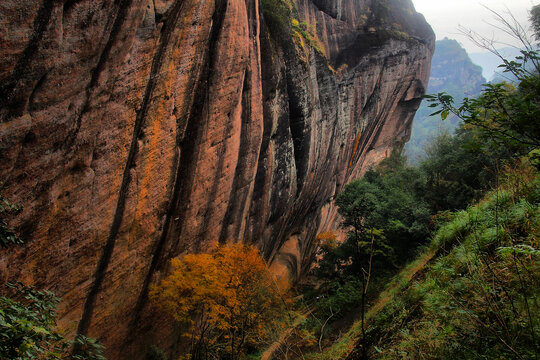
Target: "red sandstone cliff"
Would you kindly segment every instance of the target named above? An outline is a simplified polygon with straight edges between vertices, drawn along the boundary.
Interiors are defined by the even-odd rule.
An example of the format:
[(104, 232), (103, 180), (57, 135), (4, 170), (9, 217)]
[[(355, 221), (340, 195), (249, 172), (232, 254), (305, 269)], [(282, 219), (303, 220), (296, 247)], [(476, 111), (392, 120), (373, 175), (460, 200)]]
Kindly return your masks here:
[(25, 208), (11, 223), (28, 243), (0, 250), (0, 283), (17, 280), (54, 290), (63, 299), (59, 311), (62, 326), (72, 333), (78, 331), (98, 338), (107, 346), (110, 359), (128, 358), (152, 342), (168, 343), (170, 334), (161, 318), (147, 303), (146, 290), (165, 270), (169, 258), (186, 252), (204, 250), (214, 241), (240, 240), (257, 243), (276, 271), (286, 271), (294, 278), (307, 270), (313, 255), (315, 234), (335, 224), (336, 212), (331, 199), (345, 184), (408, 139), (411, 121), (426, 87), (434, 38), (432, 31), (408, 0), (297, 0), (294, 16), (313, 25), (326, 55), (312, 49), (302, 50), (290, 39), (271, 35), (258, 0), (2, 0), (0, 4), (0, 147), (0, 181), (6, 182), (2, 193)]

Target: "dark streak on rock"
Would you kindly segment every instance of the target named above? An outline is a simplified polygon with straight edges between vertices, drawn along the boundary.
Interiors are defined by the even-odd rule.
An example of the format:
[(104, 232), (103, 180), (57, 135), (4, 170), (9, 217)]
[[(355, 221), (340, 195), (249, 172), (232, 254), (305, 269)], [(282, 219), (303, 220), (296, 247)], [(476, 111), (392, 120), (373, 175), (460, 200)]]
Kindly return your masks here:
[[(184, 138), (180, 141), (179, 145), (181, 149), (182, 158), (178, 171), (178, 179), (182, 181), (179, 185), (179, 190), (177, 201), (174, 208), (176, 215), (180, 220), (177, 225), (168, 230), (173, 232), (179, 237), (182, 233), (182, 229), (187, 225), (185, 215), (187, 203), (185, 200), (189, 198), (195, 178), (194, 179), (196, 162), (199, 149), (200, 132), (204, 129), (206, 113), (208, 110), (208, 97), (210, 90), (210, 86), (214, 69), (220, 64), (216, 64), (216, 52), (217, 48), (216, 44), (218, 40), (225, 15), (227, 4), (227, 0), (216, 0), (215, 8), (212, 21), (212, 26), (208, 46), (208, 50), (202, 62), (204, 67), (201, 73), (200, 79), (194, 92), (194, 101), (193, 108), (188, 121)], [(178, 253), (178, 247), (172, 248), (172, 253)]]
[[(64, 148), (70, 148), (73, 144), (77, 136), (81, 126), (82, 118), (90, 109), (90, 102), (93, 88), (95, 87), (104, 68), (106, 63), (109, 59), (113, 45), (118, 42), (118, 37), (121, 33), (122, 25), (124, 24), (127, 14), (131, 7), (133, 0), (122, 0), (114, 2), (117, 6), (115, 11), (116, 15), (108, 40), (100, 56), (96, 67), (92, 70), (91, 79), (85, 90), (86, 95), (84, 103), (79, 113), (75, 122), (74, 128), (68, 136), (64, 144)], [(73, 5), (79, 0), (73, 0), (71, 5)]]
[[(162, 232), (153, 251), (152, 260), (137, 300), (132, 321), (130, 325), (131, 333), (134, 333), (138, 325), (142, 311), (147, 303), (148, 299), (148, 289), (155, 271), (163, 264), (164, 251), (168, 240), (173, 237), (179, 237), (182, 227), (186, 225), (184, 215), (186, 203), (181, 202), (189, 196), (194, 180), (194, 162), (198, 151), (197, 147), (198, 135), (202, 128), (202, 121), (207, 104), (208, 94), (210, 89), (209, 85), (212, 77), (212, 72), (215, 65), (215, 56), (216, 44), (219, 37), (226, 10), (227, 0), (216, 0), (216, 5), (213, 16), (212, 27), (207, 51), (201, 61), (204, 67), (199, 78), (192, 81), (195, 88), (191, 109), (185, 111), (189, 114), (184, 136), (177, 137), (177, 144), (181, 149), (180, 162), (178, 166), (174, 185)], [(178, 0), (173, 7), (171, 16), (167, 16), (167, 23), (164, 28), (169, 24), (171, 17), (175, 23), (181, 11), (182, 0)], [(125, 346), (135, 339), (131, 338), (126, 340)], [(177, 223), (172, 222), (173, 217), (181, 220)]]
[(26, 103), (24, 96), (19, 99), (17, 85), (21, 85), (23, 87), (33, 80), (36, 74), (30, 70), (31, 63), (34, 57), (39, 50), (41, 42), (49, 24), (55, 5), (60, 0), (44, 0), (39, 9), (33, 25), (33, 33), (31, 38), (21, 55), (11, 75), (0, 88), (0, 108), (7, 108), (9, 112), (4, 121), (9, 121), (12, 117), (22, 116)]
[[(273, 116), (273, 112), (270, 105), (273, 99), (278, 98), (281, 91), (285, 92), (286, 85), (283, 77), (279, 77), (281, 68), (275, 56), (262, 56), (261, 61), (261, 75), (262, 87), (263, 107), (263, 124), (262, 139), (259, 151), (258, 163), (252, 197), (249, 218), (259, 220), (248, 225), (252, 227), (250, 237), (257, 240), (262, 239), (264, 230), (268, 219), (265, 209), (267, 202), (266, 195), (268, 191), (269, 184), (267, 180), (270, 165), (269, 162), (271, 140), (276, 136), (272, 134)], [(261, 53), (270, 54), (276, 53), (272, 41), (268, 33), (264, 31), (265, 24), (262, 16), (261, 25), (263, 29), (259, 36), (259, 40), (261, 48)], [(263, 242), (261, 245), (261, 251), (265, 259), (268, 260), (271, 246)], [(288, 108), (283, 110), (284, 114), (288, 112)], [(285, 118), (284, 121), (277, 121), (278, 124), (285, 122)]]
[[(361, 151), (351, 154), (352, 159), (348, 162), (356, 163), (370, 150), (374, 143), (373, 136), (375, 131), (385, 120), (386, 113), (383, 109), (377, 118), (369, 121), (367, 129), (363, 129), (358, 148)], [(369, 113), (370, 108), (374, 107), (380, 100), (384, 72), (387, 65), (387, 61), (386, 58), (381, 66), (377, 82), (374, 88), (362, 110), (362, 113)], [(349, 177), (352, 167), (351, 166), (347, 172)]]
[(35, 111), (36, 107), (34, 103), (35, 97), (42, 87), (46, 79), (49, 72), (47, 72), (39, 79), (31, 93), (29, 97), (28, 104), (28, 112), (32, 112)]
[[(152, 62), (149, 78), (141, 106), (136, 116), (130, 149), (124, 170), (115, 213), (108, 237), (97, 267), (94, 277), (94, 281), (85, 303), (83, 314), (78, 327), (78, 334), (86, 335), (90, 325), (94, 306), (112, 256), (115, 244), (122, 221), (125, 209), (129, 186), (131, 182), (131, 169), (135, 163), (135, 159), (138, 151), (138, 139), (142, 131), (145, 120), (147, 116), (153, 93), (158, 81), (162, 63), (171, 39), (171, 35), (175, 26), (177, 18), (171, 17), (162, 30), (159, 43), (158, 48)], [(114, 32), (118, 32), (121, 28), (122, 23), (128, 9), (125, 9), (120, 23), (115, 23)], [(121, 8), (129, 8), (131, 4), (132, 0), (123, 0), (120, 5)], [(183, 1), (178, 0), (174, 8), (178, 13)], [(99, 72), (95, 72), (97, 81)], [(107, 52), (110, 52), (111, 44)]]
[(287, 87), (289, 111), (289, 125), (293, 143), (294, 151), (294, 156), (297, 174), (297, 194), (299, 194), (304, 184), (304, 181), (307, 169), (309, 150), (309, 128), (306, 123), (306, 114), (304, 113), (303, 98), (306, 96), (300, 84), (296, 83), (297, 79), (292, 74), (293, 70), (288, 68), (287, 71)]
[[(241, 213), (240, 207), (245, 203), (247, 193), (241, 191), (243, 177), (248, 169), (244, 161), (249, 152), (250, 145), (248, 127), (250, 119), (251, 109), (249, 100), (251, 95), (250, 76), (250, 72), (246, 69), (244, 73), (244, 80), (242, 90), (242, 108), (241, 121), (240, 144), (238, 152), (238, 158), (233, 180), (232, 189), (229, 199), (227, 208), (222, 225), (219, 240), (219, 244), (225, 244), (228, 239), (229, 234), (228, 230), (228, 226), (242, 222), (243, 218), (238, 218)], [(234, 229), (233, 234), (235, 237), (239, 236), (238, 229)], [(235, 240), (241, 240), (239, 237)]]

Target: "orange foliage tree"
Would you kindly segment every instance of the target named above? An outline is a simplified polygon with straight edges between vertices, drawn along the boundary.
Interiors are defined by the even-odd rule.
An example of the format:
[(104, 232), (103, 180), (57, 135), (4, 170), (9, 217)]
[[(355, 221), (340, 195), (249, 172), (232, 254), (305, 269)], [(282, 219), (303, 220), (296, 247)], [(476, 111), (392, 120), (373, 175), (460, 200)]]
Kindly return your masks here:
[(242, 359), (247, 347), (254, 348), (259, 340), (266, 336), (271, 323), (283, 316), (287, 301), (278, 287), (255, 247), (242, 244), (219, 245), (216, 251), (210, 254), (190, 254), (181, 259), (173, 259), (171, 263), (173, 268), (173, 272), (150, 290), (151, 299), (177, 320), (188, 324), (188, 329), (184, 335), (190, 338), (190, 359)]

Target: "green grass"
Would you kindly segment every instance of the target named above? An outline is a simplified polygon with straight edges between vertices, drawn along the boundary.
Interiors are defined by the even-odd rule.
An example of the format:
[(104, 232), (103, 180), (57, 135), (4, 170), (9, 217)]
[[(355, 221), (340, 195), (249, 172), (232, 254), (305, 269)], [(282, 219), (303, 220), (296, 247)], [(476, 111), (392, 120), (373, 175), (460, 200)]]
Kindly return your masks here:
[[(537, 197), (516, 199), (510, 190), (502, 190), (491, 193), (477, 205), (459, 213), (448, 223), (440, 228), (433, 240), (431, 249), (441, 254), (426, 270), (425, 279), (411, 283), (406, 291), (393, 299), (384, 311), (379, 312), (372, 324), (371, 333), (380, 337), (370, 339), (378, 349), (373, 357), (383, 359), (397, 359), (407, 354), (413, 358), (435, 358), (439, 359), (462, 358), (472, 359), (520, 357), (524, 359), (533, 359), (532, 355), (536, 351), (534, 338), (540, 322), (540, 295), (538, 289), (540, 258), (538, 247), (539, 210)], [(417, 308), (414, 312), (403, 309)]]
[[(436, 255), (432, 249), (427, 249), (418, 256), (416, 260), (410, 263), (397, 275), (389, 282), (376, 301), (370, 308), (366, 314), (366, 321), (370, 321), (391, 301), (408, 287), (412, 279), (419, 274), (432, 259)], [(361, 321), (356, 321), (346, 333), (336, 342), (322, 352), (323, 353), (309, 354), (305, 359), (316, 360), (329, 360), (327, 359), (337, 360), (345, 358), (354, 348), (361, 334)]]
[[(540, 292), (537, 285), (540, 281), (540, 196), (538, 175), (520, 180), (525, 186), (517, 187), (507, 184), (488, 194), (476, 205), (452, 215), (436, 232), (430, 245), (411, 263), (406, 266), (386, 287), (366, 314), (368, 340), (371, 345), (370, 357), (378, 359), (423, 358), (449, 359), (453, 358), (482, 359), (514, 358), (533, 359), (539, 345), (536, 338), (540, 336)], [(321, 353), (309, 354), (305, 359), (318, 360), (329, 359), (336, 360), (343, 359), (357, 349), (361, 333), (361, 326), (358, 320), (346, 333)]]

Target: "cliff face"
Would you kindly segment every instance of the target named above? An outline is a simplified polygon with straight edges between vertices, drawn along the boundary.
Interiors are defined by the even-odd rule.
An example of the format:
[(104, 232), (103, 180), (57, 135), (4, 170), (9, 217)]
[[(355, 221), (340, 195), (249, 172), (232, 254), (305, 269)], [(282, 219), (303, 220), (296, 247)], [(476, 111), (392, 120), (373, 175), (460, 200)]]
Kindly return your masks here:
[(0, 175), (6, 197), (25, 208), (11, 223), (28, 242), (23, 246), (0, 250), (0, 282), (18, 280), (54, 290), (62, 299), (59, 314), (63, 328), (99, 338), (107, 347), (110, 358), (127, 358), (151, 342), (168, 343), (166, 321), (149, 306), (146, 296), (149, 285), (164, 273), (170, 257), (211, 247), (213, 242), (239, 240), (256, 243), (277, 272), (287, 272), (294, 279), (308, 269), (315, 248), (314, 235), (335, 224), (336, 212), (330, 200), (344, 185), (408, 138), (411, 121), (427, 83), (434, 37), (428, 25), (407, 0), (298, 0), (293, 12), (298, 21), (310, 23), (324, 47), (323, 54), (270, 31), (258, 0), (63, 0), (1, 0), (0, 11), (0, 87)]

